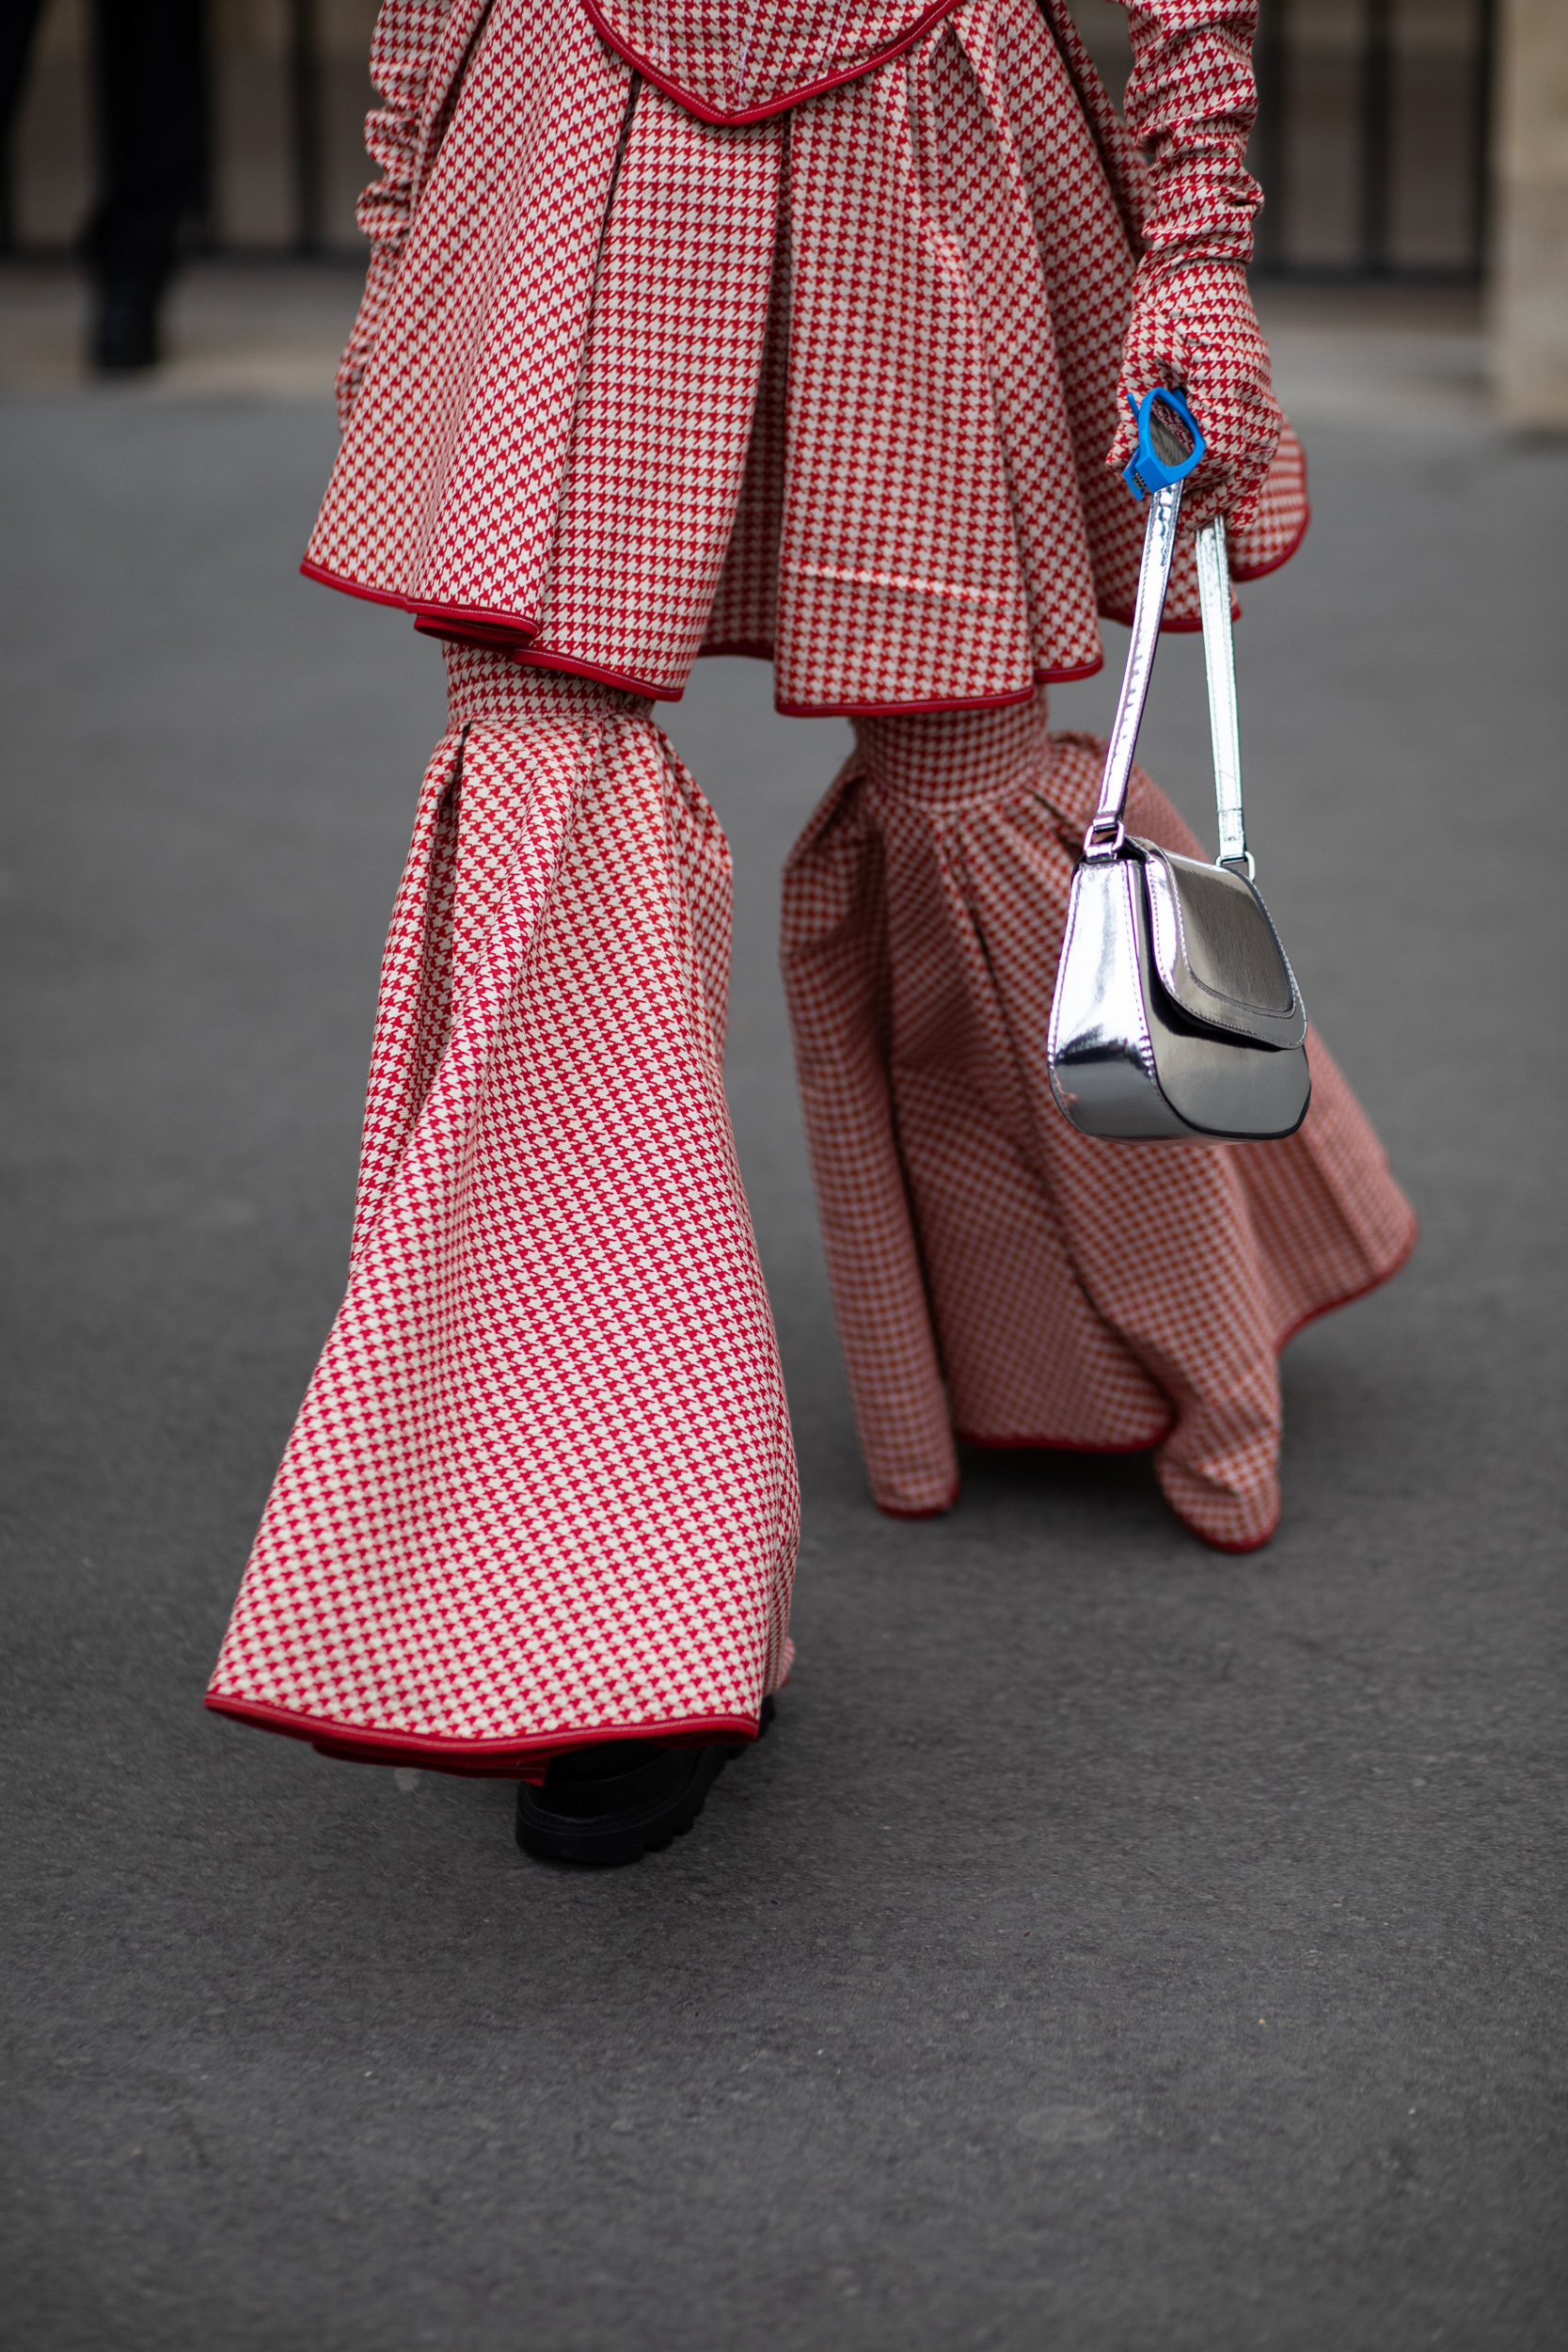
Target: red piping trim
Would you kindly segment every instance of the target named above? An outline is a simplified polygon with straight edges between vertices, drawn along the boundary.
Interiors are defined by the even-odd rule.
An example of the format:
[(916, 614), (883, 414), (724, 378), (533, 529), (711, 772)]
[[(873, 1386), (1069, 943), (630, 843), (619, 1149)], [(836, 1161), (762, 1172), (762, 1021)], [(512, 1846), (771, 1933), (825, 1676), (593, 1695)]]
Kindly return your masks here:
[(1369, 1295), (1394, 1278), (1410, 1260), (1419, 1237), (1419, 1220), (1413, 1216), (1409, 1238), (1398, 1255), (1387, 1267), (1355, 1289), (1306, 1312), (1286, 1329), (1274, 1344), (1276, 1358), (1298, 1333), (1314, 1322)]
[[(591, 678), (657, 701), (679, 701), (685, 690), (658, 686), (570, 657), (524, 650), (542, 626), (540, 617), (427, 602), (349, 579), (306, 558), (298, 565), (302, 576), (355, 597), (411, 613), (420, 632), (462, 643), (461, 629), (488, 632), (482, 642), (512, 652), (514, 658)], [(1081, 681), (1097, 675), (1104, 666), (1102, 655), (1088, 664), (1035, 670), (1032, 688), (990, 695), (894, 702), (775, 703), (781, 715), (802, 716), (878, 717), (923, 712), (940, 714), (1004, 707), (1030, 700), (1035, 687)], [(1232, 580), (1253, 581), (1281, 568), (1299, 549), (1311, 521), (1309, 504), (1299, 530), (1285, 548), (1267, 563), (1254, 567), (1233, 566)], [(698, 649), (701, 656), (731, 654), (764, 660), (774, 659), (774, 647), (759, 642), (706, 643)], [(1200, 633), (1201, 619), (1161, 619), (1161, 633)], [(1132, 610), (1100, 606), (1101, 617), (1131, 628)], [(947, 0), (932, 14), (941, 15), (958, 0)], [(1242, 607), (1233, 599), (1232, 619), (1242, 618)]]
[[(517, 1777), (509, 1765), (614, 1739), (648, 1738), (666, 1745), (715, 1744), (725, 1740), (752, 1740), (759, 1735), (757, 1720), (736, 1717), (693, 1718), (662, 1724), (605, 1725), (586, 1732), (534, 1736), (513, 1741), (460, 1741), (366, 1731), (325, 1719), (307, 1718), (262, 1703), (245, 1702), (209, 1692), (204, 1699), (206, 1708), (251, 1725), (309, 1742), (327, 1756), (384, 1765), (408, 1764), (469, 1776)], [(1419, 1221), (1413, 1218), (1409, 1238), (1393, 1263), (1357, 1288), (1306, 1312), (1275, 1343), (1276, 1358), (1298, 1332), (1311, 1323), (1364, 1296), (1394, 1278), (1409, 1260), (1419, 1237)], [(1052, 1439), (986, 1439), (958, 1431), (958, 1441), (991, 1450), (1057, 1450), (1113, 1456), (1153, 1450), (1175, 1424), (1173, 1421), (1162, 1437), (1144, 1446), (1072, 1445)], [(1264, 1547), (1278, 1528), (1278, 1515), (1266, 1532), (1245, 1542), (1214, 1538), (1181, 1521), (1207, 1549), (1240, 1557)], [(957, 1483), (947, 1502), (914, 1510), (876, 1502), (880, 1515), (911, 1522), (946, 1515), (960, 1497)]]
[[(1288, 563), (1301, 547), (1311, 520), (1311, 508), (1307, 504), (1299, 529), (1282, 551), (1265, 563), (1254, 566), (1231, 565), (1232, 581), (1252, 581), (1266, 577)], [(1176, 619), (1162, 618), (1161, 627), (1162, 633), (1199, 633), (1202, 626), (1200, 618)], [(1131, 628), (1132, 616), (1132, 609), (1117, 610), (1101, 605), (1100, 609), (1102, 617)], [(1242, 606), (1232, 597), (1232, 620), (1242, 618)]]
[(1308, 501), (1305, 506), (1301, 526), (1285, 549), (1266, 563), (1251, 567), (1232, 566), (1232, 579), (1248, 581), (1263, 578), (1279, 568), (1292, 557), (1299, 548), (1306, 535), (1311, 520), (1311, 507)]
[(404, 608), (415, 616), (417, 626), (421, 622), (439, 624), (445, 622), (492, 630), (528, 640), (536, 633), (541, 625), (539, 617), (407, 599)]
[[(685, 687), (662, 686), (530, 644), (543, 624), (538, 617), (434, 603), (370, 586), (333, 572), (307, 557), (298, 566), (303, 577), (351, 596), (411, 614), (418, 632), (457, 643), (478, 643), (511, 654), (515, 660), (589, 678), (641, 697), (667, 703), (682, 700)], [(813, 704), (775, 703), (782, 715), (871, 717), (924, 712), (938, 714), (1004, 707), (1031, 700), (1037, 686), (1070, 682), (1095, 675), (1103, 665), (1102, 656), (1092, 663), (1068, 669), (1036, 671), (1031, 687), (996, 695), (903, 702)], [(732, 654), (772, 660), (772, 645), (737, 642), (705, 644), (698, 649), (701, 655)]]
[[(916, 705), (900, 703), (846, 706), (835, 705), (775, 704), (781, 714), (804, 716), (828, 715), (875, 716), (896, 715), (911, 708), (957, 710), (994, 707), (997, 701), (1029, 700), (1030, 694), (1021, 691), (1013, 696)], [(728, 656), (773, 660), (774, 645), (763, 641), (710, 641), (698, 647), (699, 657)], [(1037, 668), (1033, 674), (1034, 688), (1080, 681), (1097, 675), (1105, 666), (1102, 653), (1092, 661), (1069, 667)]]
[(945, 697), (924, 700), (805, 704), (775, 700), (775, 707), (782, 716), (895, 717), (917, 714), (941, 714), (1014, 706), (1031, 701), (1037, 690), (1032, 682), (1027, 688), (987, 696)]
[(527, 643), (516, 630), (483, 623), (448, 623), (425, 613), (417, 613), (412, 617), (415, 631), (448, 643), (476, 646), (510, 654)]
[(1262, 1549), (1272, 1540), (1279, 1526), (1282, 1514), (1277, 1513), (1266, 1531), (1256, 1537), (1245, 1541), (1222, 1539), (1206, 1534), (1184, 1519), (1180, 1520), (1183, 1527), (1207, 1548), (1214, 1551), (1230, 1556), (1242, 1556)]
[(606, 43), (663, 93), (699, 119), (714, 124), (741, 125), (764, 120), (878, 69), (915, 43), (931, 24), (951, 11), (958, 0), (936, 0), (909, 30), (870, 57), (750, 109), (724, 111), (697, 97), (610, 27), (594, 0), (584, 0), (587, 15)]
[(510, 1740), (455, 1740), (426, 1736), (383, 1733), (298, 1714), (265, 1703), (244, 1701), (209, 1692), (204, 1700), (206, 1708), (257, 1727), (321, 1746), (323, 1750), (351, 1760), (452, 1771), (470, 1776), (517, 1776), (510, 1768), (520, 1761), (614, 1740), (645, 1738), (668, 1745), (713, 1744), (728, 1740), (752, 1740), (758, 1736), (758, 1719), (736, 1716), (689, 1718), (663, 1724), (610, 1724), (582, 1731), (535, 1735)]
[(399, 593), (376, 589), (333, 572), (307, 558), (298, 566), (303, 576), (351, 596), (403, 611), (415, 616), (417, 625), (422, 621), (450, 621), (460, 626), (466, 624), (514, 635), (526, 641), (536, 633), (542, 623), (535, 616), (428, 602)]
[(676, 702), (682, 698), (684, 688), (657, 685), (574, 658), (531, 647), (515, 647), (511, 658), (521, 666), (538, 666), (594, 680), (637, 696), (662, 702)]
[(913, 1521), (924, 1520), (945, 1515), (951, 1511), (958, 1500), (961, 1492), (961, 1484), (956, 1484), (946, 1501), (929, 1506), (918, 1507), (898, 1506), (873, 1500), (879, 1514), (899, 1520)]
[[(1156, 1450), (1176, 1429), (1175, 1416), (1157, 1438), (1135, 1445), (1086, 1444), (1045, 1438), (989, 1438), (956, 1428), (956, 1440), (987, 1451), (1060, 1451), (1097, 1455), (1126, 1455)], [(1298, 1333), (1312, 1323), (1365, 1296), (1392, 1279), (1409, 1261), (1419, 1236), (1419, 1222), (1413, 1219), (1410, 1236), (1398, 1255), (1386, 1267), (1357, 1287), (1307, 1311), (1278, 1336), (1274, 1344), (1276, 1359)], [(1183, 1518), (1181, 1524), (1209, 1549), (1230, 1555), (1243, 1555), (1266, 1546), (1277, 1530), (1280, 1517), (1277, 1513), (1267, 1532), (1245, 1541), (1226, 1540), (1208, 1535)], [(958, 1502), (961, 1489), (956, 1486), (950, 1502), (919, 1511), (901, 1510), (878, 1502), (875, 1507), (885, 1516), (899, 1518), (925, 1518), (942, 1515)]]
[[(1036, 672), (1030, 687), (994, 695), (901, 702), (816, 704), (774, 702), (780, 715), (863, 717), (897, 716), (914, 713), (942, 714), (1011, 706), (1030, 702), (1040, 685), (1069, 683), (1094, 675), (1104, 666), (1102, 656), (1094, 662), (1070, 669)], [(685, 687), (661, 686), (531, 644), (513, 649), (513, 659), (522, 664), (552, 668), (591, 678), (659, 702), (676, 702), (684, 697)], [(772, 660), (773, 647), (744, 643), (706, 644), (698, 649), (700, 656), (728, 654)], [(416, 628), (430, 628), (424, 621), (416, 621)]]
[(408, 600), (399, 594), (373, 588), (333, 573), (307, 557), (299, 564), (299, 572), (308, 579), (363, 600), (405, 611), (409, 609)]

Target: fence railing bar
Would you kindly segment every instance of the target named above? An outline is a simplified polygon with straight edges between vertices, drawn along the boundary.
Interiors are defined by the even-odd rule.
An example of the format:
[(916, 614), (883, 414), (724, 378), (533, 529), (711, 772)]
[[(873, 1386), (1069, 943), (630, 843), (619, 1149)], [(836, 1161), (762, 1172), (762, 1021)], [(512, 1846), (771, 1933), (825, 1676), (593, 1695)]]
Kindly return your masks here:
[(316, 258), (323, 251), (325, 228), (323, 143), (322, 66), (316, 0), (290, 0), (288, 68), (294, 228), (293, 251), (302, 258)]
[(1473, 114), (1471, 138), (1472, 193), (1471, 237), (1476, 277), (1483, 276), (1489, 256), (1493, 196), (1491, 167), (1492, 115), (1495, 91), (1496, 0), (1476, 0), (1476, 65), (1473, 88)]
[(1360, 270), (1369, 278), (1388, 275), (1391, 174), (1393, 72), (1391, 0), (1365, 0), (1360, 80)]
[(1289, 62), (1285, 0), (1262, 0), (1254, 58), (1258, 87), (1258, 113), (1255, 130), (1256, 174), (1264, 192), (1264, 207), (1257, 217), (1255, 251), (1258, 268), (1268, 273), (1284, 262), (1288, 240), (1287, 181), (1287, 89)]
[[(1267, 201), (1259, 216), (1255, 267), (1260, 277), (1323, 284), (1347, 284), (1372, 279), (1402, 284), (1458, 285), (1476, 282), (1484, 269), (1490, 223), (1490, 142), (1497, 0), (1473, 0), (1465, 155), (1453, 160), (1465, 174), (1462, 257), (1444, 263), (1403, 263), (1394, 255), (1395, 129), (1399, 49), (1396, 0), (1360, 0), (1358, 47), (1351, 61), (1354, 97), (1354, 211), (1350, 251), (1342, 260), (1304, 262), (1291, 252), (1302, 224), (1291, 202), (1291, 174), (1312, 161), (1297, 151), (1302, 70), (1300, 0), (1261, 0), (1256, 58), (1259, 103), (1251, 155)], [(273, 257), (336, 262), (359, 261), (362, 249), (327, 233), (327, 112), (321, 0), (287, 0), (285, 79), (289, 228)], [(0, 151), (0, 252), (16, 261), (59, 262), (71, 253), (67, 244), (16, 236), (16, 188), (6, 184), (11, 157)], [(198, 248), (214, 260), (261, 261), (267, 248), (236, 244), (209, 230)]]

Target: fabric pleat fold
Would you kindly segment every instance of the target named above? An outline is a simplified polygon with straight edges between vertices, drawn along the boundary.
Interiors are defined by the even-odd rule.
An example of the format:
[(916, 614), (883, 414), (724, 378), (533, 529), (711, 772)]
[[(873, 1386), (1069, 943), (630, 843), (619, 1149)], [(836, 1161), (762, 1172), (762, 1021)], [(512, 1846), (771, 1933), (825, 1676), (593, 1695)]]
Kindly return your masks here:
[[(1306, 1127), (1288, 1142), (1243, 1146), (1111, 1143), (1077, 1135), (1053, 1105), (1045, 1057), (1051, 1001), (1076, 850), (1098, 788), (1104, 746), (1092, 737), (1048, 734), (1043, 701), (1018, 710), (860, 722), (858, 748), (793, 852), (785, 875), (783, 959), (805, 1121), (839, 1327), (870, 1485), (884, 1510), (914, 1516), (948, 1508), (959, 1490), (956, 1438), (991, 1446), (1156, 1452), (1159, 1479), (1180, 1516), (1210, 1544), (1243, 1550), (1267, 1540), (1278, 1518), (1279, 1348), (1300, 1324), (1386, 1279), (1408, 1253), (1416, 1227), (1374, 1136), (1321, 1041), (1308, 1041), (1315, 1094)], [(1203, 852), (1164, 795), (1134, 770), (1128, 828), (1189, 856)]]
[[(492, 0), (453, 87), (426, 94), (444, 126), (417, 139), (423, 164), (394, 278), (375, 287), (376, 326), (355, 333), (347, 430), (306, 562), (324, 581), (409, 609), (421, 628), (663, 699), (679, 697), (699, 650), (739, 649), (775, 658), (779, 706), (800, 713), (982, 707), (1026, 699), (1038, 682), (1085, 675), (1101, 663), (1098, 615), (1131, 612), (1143, 516), (1104, 460), (1117, 430), (1117, 375), (1137, 257), (1126, 208), (1141, 169), (1082, 56), (1035, 0), (963, 0), (901, 54), (788, 111), (747, 125), (705, 120), (635, 73), (578, 7)], [(1256, 518), (1233, 540), (1232, 570), (1243, 580), (1285, 561), (1307, 525), (1305, 463), (1288, 434)], [(1185, 546), (1173, 571), (1166, 625), (1196, 627), (1196, 568)], [(705, 39), (701, 6), (670, 6)]]
[(574, 1739), (647, 1731), (671, 1739), (751, 1737), (763, 1698), (788, 1672), (787, 1613), (798, 1518), (795, 1468), (773, 1327), (736, 1165), (720, 1068), (729, 937), (729, 854), (713, 814), (641, 706), (606, 688), (520, 672), (503, 657), (467, 650), (453, 656), (452, 726), (429, 769), (387, 951), (369, 1092), (357, 1221), (347, 1292), (288, 1444), (214, 1677), (210, 1704), (344, 1752), (502, 1772)]

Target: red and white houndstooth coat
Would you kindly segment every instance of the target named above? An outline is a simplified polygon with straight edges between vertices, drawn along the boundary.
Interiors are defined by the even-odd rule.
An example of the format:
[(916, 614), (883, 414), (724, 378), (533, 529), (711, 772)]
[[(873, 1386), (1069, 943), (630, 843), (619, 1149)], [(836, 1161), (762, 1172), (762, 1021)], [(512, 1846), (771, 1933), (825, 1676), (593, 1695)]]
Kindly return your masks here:
[[(344, 366), (346, 435), (306, 564), (322, 580), (407, 608), (425, 629), (504, 646), (657, 699), (678, 696), (700, 649), (771, 654), (781, 708), (815, 713), (1002, 705), (1101, 666), (1097, 613), (1130, 615), (1141, 539), (1141, 516), (1104, 460), (1117, 425), (1117, 372), (1136, 258), (1144, 168), (1057, 0), (819, 0), (805, 8), (567, 0), (454, 0), (450, 12), (397, 0), (383, 12), (378, 78), (392, 101), (377, 135), (388, 175), (363, 215), (377, 243), (365, 310)], [(1304, 465), (1287, 437), (1259, 511), (1233, 548), (1242, 580), (1284, 562), (1306, 527)], [(1189, 548), (1172, 583), (1169, 626), (1196, 627), (1196, 577)], [(1184, 69), (1200, 92), (1227, 58), (1187, 41)]]
[[(955, 1431), (986, 1443), (1153, 1449), (1172, 1505), (1210, 1543), (1248, 1549), (1277, 1518), (1278, 1348), (1291, 1327), (1392, 1272), (1414, 1229), (1370, 1131), (1320, 1047), (1303, 1135), (1258, 1149), (1091, 1144), (1053, 1113), (1040, 1066), (1061, 916), (1098, 748), (1046, 732), (1044, 685), (1100, 666), (1099, 617), (1130, 608), (1142, 522), (1107, 466), (1129, 312), (1152, 267), (1235, 270), (1247, 247), (1245, 0), (1149, 0), (1132, 18), (1153, 177), (1102, 94), (1058, 0), (816, 0), (793, 10), (740, 0), (386, 0), (376, 38), (368, 290), (339, 383), (345, 434), (306, 568), (447, 640), (452, 722), (428, 772), (383, 972), (350, 1285), (280, 1468), (209, 1694), (214, 1707), (343, 1754), (514, 1774), (584, 1739), (744, 1739), (786, 1671), (797, 1493), (783, 1382), (719, 1077), (728, 942), (728, 856), (712, 814), (650, 718), (705, 649), (770, 655), (782, 707), (856, 716), (862, 746), (796, 849), (785, 882), (784, 970), (835, 1305), (873, 1492), (892, 1511), (942, 1509), (956, 1495)], [(1243, 579), (1286, 560), (1307, 523), (1303, 460), (1289, 433), (1232, 539)], [(1143, 777), (1140, 830), (1191, 850), (1177, 815)], [(1178, 562), (1169, 625), (1196, 624), (1191, 554)]]

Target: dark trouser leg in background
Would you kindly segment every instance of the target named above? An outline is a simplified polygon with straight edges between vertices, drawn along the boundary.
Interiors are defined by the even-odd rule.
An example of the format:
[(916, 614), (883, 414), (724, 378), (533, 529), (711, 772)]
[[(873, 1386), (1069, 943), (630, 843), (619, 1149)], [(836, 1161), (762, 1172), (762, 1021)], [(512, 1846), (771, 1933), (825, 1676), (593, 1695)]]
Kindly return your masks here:
[(174, 265), (181, 224), (202, 209), (206, 174), (206, 116), (202, 16), (199, 0), (95, 0), (95, 96), (99, 161), (99, 198), (84, 242), (97, 294), (91, 355), (98, 369), (118, 373), (152, 365), (158, 357), (158, 310)]

